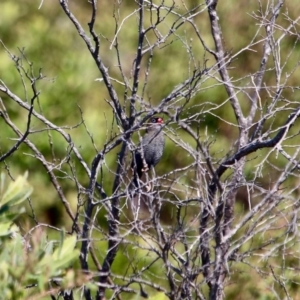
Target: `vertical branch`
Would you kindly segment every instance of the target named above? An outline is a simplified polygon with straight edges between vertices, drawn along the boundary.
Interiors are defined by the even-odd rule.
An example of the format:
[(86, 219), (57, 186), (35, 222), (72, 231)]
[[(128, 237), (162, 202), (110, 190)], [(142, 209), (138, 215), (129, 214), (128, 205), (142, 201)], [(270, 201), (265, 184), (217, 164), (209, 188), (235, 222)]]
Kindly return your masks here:
[[(88, 255), (91, 242), (90, 237), (90, 233), (92, 216), (95, 205), (93, 203), (94, 193), (96, 185), (97, 177), (101, 163), (100, 163), (103, 158), (103, 153), (99, 152), (94, 159), (92, 164), (90, 181), (89, 186), (88, 193), (88, 197), (85, 209), (85, 216), (84, 223), (82, 231), (82, 237), (81, 235), (82, 240), (80, 256), (81, 266), (83, 271), (89, 273), (88, 259)], [(90, 291), (87, 287), (84, 287), (84, 291), (86, 299), (88, 300), (92, 299)]]
[[(114, 110), (124, 129), (128, 129), (128, 124), (126, 115), (122, 108), (115, 90), (112, 84), (108, 71), (101, 58), (99, 53), (100, 49), (100, 40), (94, 30), (97, 8), (97, 1), (95, 0), (91, 1), (92, 7), (92, 16), (89, 25), (89, 29), (94, 41), (94, 47), (89, 38), (80, 24), (73, 14), (70, 11), (66, 0), (60, 0), (60, 3), (65, 13), (73, 23), (85, 43), (102, 75), (104, 82), (109, 94), (114, 107)], [(109, 214), (109, 232), (108, 251), (103, 263), (102, 272), (103, 275), (99, 277), (99, 283), (106, 283), (109, 275), (110, 269), (116, 255), (118, 248), (118, 243), (117, 239), (119, 234), (119, 230), (118, 226), (119, 220), (119, 197), (116, 196), (111, 203), (111, 214)], [(89, 243), (90, 226), (91, 218), (94, 206), (92, 202), (100, 160), (103, 158), (101, 153), (99, 153), (94, 160), (92, 168), (93, 172), (90, 182), (88, 201), (85, 213), (85, 221), (83, 231), (82, 255), (81, 260), (83, 269), (88, 270), (87, 257), (87, 251)], [(126, 142), (124, 142), (121, 151), (119, 155), (117, 171), (112, 193), (117, 194), (118, 189), (119, 189), (125, 161), (126, 147)], [(99, 299), (103, 299), (105, 292), (105, 288), (100, 286), (97, 293)], [(86, 290), (86, 297), (90, 300), (90, 292)], [(140, 62), (139, 54), (136, 58), (139, 58), (138, 62)]]
[[(248, 118), (248, 127), (252, 124), (257, 108), (257, 101), (259, 93), (261, 89), (263, 77), (265, 73), (268, 60), (272, 50), (271, 40), (273, 39), (274, 30), (275, 22), (278, 16), (283, 5), (283, 0), (279, 0), (272, 13), (270, 20), (263, 20), (265, 26), (266, 32), (266, 36), (265, 41), (263, 47), (264, 51), (260, 62), (260, 66), (258, 71), (254, 78), (254, 91), (251, 97), (252, 104), (251, 105), (250, 112)], [(257, 125), (255, 130), (251, 138), (259, 137), (258, 136), (266, 120), (264, 117)], [(278, 89), (277, 93), (277, 97), (275, 99), (279, 97), (283, 89)], [(268, 14), (269, 12), (265, 13)]]
[[(214, 53), (215, 58), (218, 66), (220, 75), (224, 83), (226, 90), (231, 102), (238, 124), (241, 125), (244, 119), (238, 100), (230, 83), (230, 79), (227, 71), (226, 66), (225, 56), (222, 43), (222, 36), (220, 27), (218, 22), (218, 18), (216, 8), (218, 0), (214, 0), (210, 1), (207, 1), (209, 18), (210, 18), (212, 35), (214, 40), (216, 49)], [(208, 223), (210, 215), (209, 207), (214, 201), (217, 189), (217, 185), (213, 183), (208, 186), (208, 197), (207, 201), (206, 206), (204, 206), (200, 221), (199, 227), (200, 235), (200, 244), (199, 242), (202, 264), (203, 270), (203, 274), (205, 278), (211, 292), (215, 281), (212, 274), (211, 265), (211, 258), (210, 247), (209, 243), (210, 237), (208, 230)], [(214, 178), (213, 182), (217, 182), (220, 178)], [(221, 221), (222, 217), (221, 215), (217, 219)]]
[(112, 265), (114, 261), (118, 250), (119, 240), (119, 227), (120, 205), (120, 200), (117, 195), (122, 181), (122, 177), (124, 173), (125, 160), (127, 148), (127, 143), (123, 142), (120, 153), (118, 155), (118, 165), (115, 179), (113, 187), (113, 192), (114, 196), (111, 201), (111, 215), (109, 215), (108, 225), (109, 229), (109, 234), (108, 247), (107, 254), (104, 260), (102, 268), (102, 274), (99, 278), (100, 285), (97, 294), (97, 299), (104, 299), (106, 289), (105, 284), (109, 277)]
[(242, 113), (242, 111), (233, 87), (231, 81), (231, 80), (226, 67), (226, 59), (225, 54), (222, 43), (222, 32), (218, 21), (219, 19), (216, 11), (216, 7), (218, 3), (218, 0), (207, 0), (208, 12), (210, 20), (212, 36), (213, 37), (216, 49), (215, 54), (215, 58), (217, 62), (219, 70), (220, 75), (222, 79), (229, 98), (235, 114), (239, 126), (245, 126), (245, 119)]
[(91, 21), (88, 23), (89, 29), (94, 41), (94, 55), (95, 57), (99, 57), (100, 45), (100, 40), (96, 33), (95, 32), (94, 27), (96, 19), (97, 7), (97, 0), (92, 0), (91, 2), (92, 6), (92, 10)]
[(101, 58), (99, 53), (100, 47), (100, 42), (99, 38), (94, 31), (93, 27), (95, 23), (96, 13), (96, 9), (97, 1), (93, 0), (92, 3), (93, 6), (92, 11), (92, 16), (91, 21), (89, 24), (90, 31), (93, 37), (95, 43), (94, 47), (90, 40), (90, 39), (79, 22), (76, 18), (71, 12), (68, 6), (68, 2), (65, 0), (60, 0), (60, 4), (66, 14), (74, 25), (78, 33), (84, 41), (96, 64), (103, 78), (104, 83), (107, 89), (111, 99), (114, 106), (114, 110), (122, 124), (123, 128), (128, 128), (127, 123), (128, 124), (126, 115), (122, 108), (122, 107), (119, 101), (118, 96), (111, 82), (107, 67), (106, 67)]
[(139, 0), (139, 15), (138, 36), (138, 40), (137, 51), (135, 59), (135, 63), (133, 81), (132, 93), (130, 103), (130, 124), (132, 125), (134, 121), (135, 107), (136, 98), (138, 90), (139, 82), (139, 75), (141, 66), (142, 54), (143, 45), (145, 34), (143, 26), (144, 20), (144, 2), (143, 0)]

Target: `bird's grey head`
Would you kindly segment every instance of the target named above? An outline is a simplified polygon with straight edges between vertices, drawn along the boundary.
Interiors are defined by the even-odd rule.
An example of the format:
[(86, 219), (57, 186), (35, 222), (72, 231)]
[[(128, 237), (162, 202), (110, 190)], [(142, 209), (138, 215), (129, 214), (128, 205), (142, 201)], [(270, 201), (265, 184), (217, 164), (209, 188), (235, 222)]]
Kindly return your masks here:
[(156, 116), (152, 117), (148, 122), (147, 125), (147, 129), (150, 130), (160, 129), (164, 123), (163, 118)]
[(162, 124), (164, 123), (163, 118), (156, 116), (152, 117), (149, 121), (148, 124)]

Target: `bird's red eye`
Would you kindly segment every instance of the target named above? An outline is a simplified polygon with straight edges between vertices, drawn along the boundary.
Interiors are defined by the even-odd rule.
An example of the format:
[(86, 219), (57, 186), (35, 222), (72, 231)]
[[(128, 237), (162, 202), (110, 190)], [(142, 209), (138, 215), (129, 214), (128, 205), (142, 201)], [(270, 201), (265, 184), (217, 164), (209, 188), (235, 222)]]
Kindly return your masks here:
[(163, 123), (164, 122), (162, 118), (159, 117), (159, 119), (158, 117), (156, 122), (159, 123)]

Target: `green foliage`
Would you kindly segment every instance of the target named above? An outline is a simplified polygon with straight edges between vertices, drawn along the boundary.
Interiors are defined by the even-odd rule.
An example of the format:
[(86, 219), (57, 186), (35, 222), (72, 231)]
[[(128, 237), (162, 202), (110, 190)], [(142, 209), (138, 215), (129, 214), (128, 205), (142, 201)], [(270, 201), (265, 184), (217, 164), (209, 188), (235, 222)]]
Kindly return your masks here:
[(64, 232), (61, 232), (61, 239), (58, 241), (53, 240), (47, 241), (45, 234), (37, 230), (37, 233), (31, 232), (23, 236), (14, 221), (25, 209), (19, 206), (31, 195), (33, 188), (28, 184), (27, 175), (17, 177), (16, 180), (6, 184), (6, 177), (2, 172), (0, 182), (1, 190), (0, 205), (1, 203), (0, 216), (0, 286), (1, 294), (0, 299), (28, 299), (33, 296), (42, 295), (51, 285), (50, 283), (54, 276), (60, 278), (59, 282), (62, 288), (75, 285), (75, 276), (71, 277), (72, 271), (68, 270), (74, 260), (79, 258), (79, 250), (75, 249), (76, 243), (76, 236), (65, 237)]
[(15, 181), (10, 182), (8, 186), (6, 186), (6, 175), (1, 172), (0, 179), (0, 236), (5, 237), (14, 233), (18, 232), (17, 226), (12, 223), (16, 216), (20, 215), (25, 210), (21, 208), (18, 210), (15, 209), (15, 206), (20, 204), (24, 202), (30, 195), (34, 189), (27, 183), (27, 173), (23, 176), (18, 176)]

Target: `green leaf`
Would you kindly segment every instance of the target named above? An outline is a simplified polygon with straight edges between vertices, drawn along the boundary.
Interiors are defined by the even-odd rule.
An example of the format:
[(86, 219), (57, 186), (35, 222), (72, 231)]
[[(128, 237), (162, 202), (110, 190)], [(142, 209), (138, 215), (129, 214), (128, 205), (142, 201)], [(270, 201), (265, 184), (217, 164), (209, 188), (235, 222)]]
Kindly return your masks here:
[(2, 172), (0, 176), (0, 191), (1, 199), (3, 194), (4, 193), (4, 189), (5, 179), (6, 178), (5, 173)]
[[(16, 180), (10, 183), (8, 187), (4, 193), (1, 200), (1, 206), (5, 205), (6, 204), (11, 206), (14, 205), (19, 204), (26, 200), (29, 197), (33, 190), (33, 188), (28, 184), (27, 179), (27, 172), (22, 176), (18, 176)], [(3, 188), (2, 184), (5, 177), (1, 176), (1, 189)]]
[(1, 223), (0, 226), (0, 236), (6, 236), (10, 234), (11, 232), (10, 227), (11, 229), (11, 222), (7, 222), (5, 223)]
[(64, 267), (68, 267), (73, 260), (78, 258), (79, 254), (79, 250), (75, 249), (74, 250), (76, 243), (76, 236), (73, 236), (66, 238), (61, 245), (61, 246), (56, 249), (53, 254), (49, 254), (45, 255), (38, 265), (38, 272), (44, 272), (45, 268), (47, 269), (47, 275), (50, 276), (58, 275)]
[(70, 237), (66, 238), (63, 243), (62, 246), (55, 250), (53, 254), (54, 262), (54, 268), (58, 270), (59, 269), (68, 266), (71, 262), (73, 260), (79, 257), (79, 250), (77, 249), (74, 250), (76, 243), (77, 239), (75, 235)]
[(57, 249), (55, 251), (53, 255), (53, 256), (55, 259), (59, 259), (67, 254), (68, 254), (75, 248), (77, 239), (76, 240), (76, 236), (69, 236), (71, 237), (67, 237), (61, 244), (61, 245), (62, 246)]

